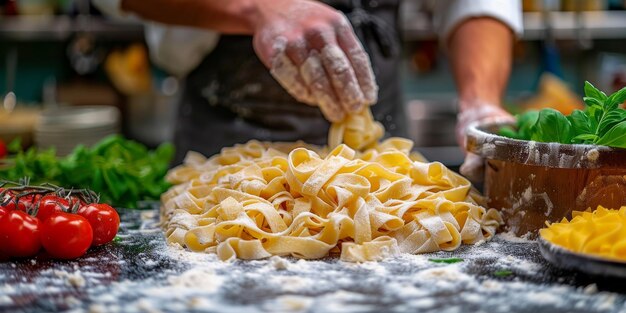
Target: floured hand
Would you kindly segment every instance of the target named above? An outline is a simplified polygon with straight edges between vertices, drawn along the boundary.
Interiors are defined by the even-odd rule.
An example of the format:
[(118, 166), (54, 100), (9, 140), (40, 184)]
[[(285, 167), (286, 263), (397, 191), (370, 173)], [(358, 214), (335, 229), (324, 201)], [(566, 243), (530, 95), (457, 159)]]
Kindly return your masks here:
[[(474, 124), (491, 123), (499, 123), (514, 122), (515, 120), (513, 116), (498, 105), (490, 103), (478, 101), (462, 102), (460, 106), (460, 112), (458, 118), (456, 129), (456, 133), (457, 141), (461, 147), (465, 148), (466, 142), (466, 135), (468, 127)], [(483, 180), (484, 168), (484, 160), (479, 156), (475, 154), (467, 152), (464, 162), (461, 166), (460, 171), (462, 174), (472, 181), (479, 182)]]
[(258, 17), (254, 26), (254, 47), (258, 56), (270, 70), (275, 79), (297, 100), (310, 105), (317, 105), (328, 120), (334, 122), (342, 121), (346, 114), (361, 111), (364, 106), (374, 104), (377, 100), (378, 87), (376, 83), (369, 58), (354, 33), (350, 24), (342, 13), (324, 4), (306, 0), (274, 0), (272, 1), (260, 1)]

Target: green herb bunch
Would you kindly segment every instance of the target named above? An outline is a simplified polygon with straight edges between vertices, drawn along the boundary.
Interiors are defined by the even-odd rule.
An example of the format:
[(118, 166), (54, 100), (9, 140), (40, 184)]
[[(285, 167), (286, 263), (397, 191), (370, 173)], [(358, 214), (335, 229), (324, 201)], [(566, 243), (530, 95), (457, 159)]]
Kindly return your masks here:
[(54, 149), (39, 151), (34, 147), (23, 152), (19, 141), (14, 142), (9, 145), (9, 150), (14, 153), (14, 157), (0, 161), (0, 178), (6, 180), (17, 181), (24, 177), (30, 177), (32, 182), (36, 184), (48, 183), (71, 188), (88, 188), (99, 194), (101, 202), (120, 207), (136, 208), (139, 200), (157, 200), (161, 194), (169, 188), (169, 184), (165, 182), (164, 178), (175, 150), (171, 144), (163, 144), (153, 151), (139, 143), (114, 135), (104, 139), (94, 146), (89, 148), (82, 145), (78, 146), (68, 155), (64, 157), (57, 157)]
[(626, 110), (618, 106), (626, 100), (626, 87), (609, 96), (595, 87), (587, 81), (584, 88), (585, 95), (583, 99), (586, 105), (585, 111), (576, 110), (568, 117), (553, 109), (543, 109), (539, 111), (530, 111), (517, 116), (517, 125), (516, 129), (507, 126), (500, 129), (499, 134), (510, 138), (543, 142), (553, 142), (565, 144), (590, 144), (601, 145), (619, 148), (626, 148)]

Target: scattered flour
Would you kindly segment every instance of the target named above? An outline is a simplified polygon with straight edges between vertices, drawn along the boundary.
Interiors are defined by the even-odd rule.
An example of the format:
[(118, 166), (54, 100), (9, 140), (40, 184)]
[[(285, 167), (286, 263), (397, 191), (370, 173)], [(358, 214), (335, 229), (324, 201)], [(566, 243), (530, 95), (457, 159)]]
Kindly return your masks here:
[(13, 302), (12, 298), (7, 295), (0, 295), (0, 305), (8, 305), (13, 304)]
[(314, 302), (314, 298), (303, 296), (289, 295), (281, 296), (270, 302), (264, 305), (264, 310), (268, 312), (307, 312)]
[(515, 243), (532, 243), (536, 241), (531, 240), (532, 234), (529, 232), (521, 236), (518, 236), (512, 232), (508, 231), (510, 232), (505, 232), (495, 235), (499, 238), (508, 242)]
[(66, 271), (60, 270), (54, 270), (53, 273), (58, 277), (62, 279), (64, 279), (67, 284), (77, 288), (84, 287), (86, 283), (85, 279), (82, 275), (80, 271), (78, 270), (72, 273)]
[(285, 259), (278, 256), (273, 256), (269, 258), (269, 262), (271, 266), (277, 270), (285, 270), (289, 268), (290, 262)]
[[(264, 260), (220, 262), (215, 255), (191, 252), (165, 244), (160, 234), (136, 232), (128, 241), (147, 236), (142, 242), (151, 245), (147, 252), (138, 254), (138, 266), (147, 272), (146, 277), (140, 279), (121, 276), (114, 266), (128, 266), (134, 262), (122, 263), (114, 253), (108, 254), (110, 264), (116, 265), (103, 270), (92, 267), (100, 258), (83, 263), (80, 267), (75, 263), (57, 264), (40, 272), (38, 276), (25, 281), (18, 277), (7, 276), (10, 280), (0, 280), (0, 312), (25, 293), (43, 292), (46, 297), (57, 299), (77, 312), (179, 312), (183, 311), (206, 312), (364, 312), (389, 311), (462, 312), (475, 311), (502, 313), (533, 310), (549, 312), (563, 311), (610, 312), (624, 308), (624, 297), (611, 293), (599, 292), (594, 284), (583, 288), (565, 285), (532, 283), (546, 270), (545, 266), (523, 256), (537, 247), (528, 235), (517, 237), (511, 233), (502, 233), (478, 246), (464, 246), (454, 252), (440, 252), (423, 255), (404, 254), (378, 262), (346, 263), (333, 258), (312, 261), (298, 260), (288, 257), (273, 257)], [(461, 262), (450, 264), (434, 263), (428, 259), (459, 257)], [(497, 277), (491, 274), (503, 270), (511, 271), (511, 276)], [(81, 291), (80, 297), (72, 292)]]

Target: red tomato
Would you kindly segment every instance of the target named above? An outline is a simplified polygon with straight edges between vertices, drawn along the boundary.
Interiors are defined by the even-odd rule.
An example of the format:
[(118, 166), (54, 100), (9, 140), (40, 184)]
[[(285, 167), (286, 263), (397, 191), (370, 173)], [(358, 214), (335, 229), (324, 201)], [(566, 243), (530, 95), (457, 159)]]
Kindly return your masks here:
[(42, 200), (39, 203), (39, 208), (36, 216), (39, 220), (43, 221), (51, 215), (56, 212), (63, 212), (65, 208), (69, 208), (69, 200), (57, 196), (51, 195), (47, 195), (40, 199)]
[(6, 144), (0, 139), (0, 159), (1, 159), (7, 156), (8, 152)]
[(0, 219), (6, 214), (10, 211), (9, 209), (2, 206), (0, 206)]
[(107, 204), (90, 204), (82, 207), (78, 210), (78, 214), (86, 218), (92, 226), (94, 234), (93, 235), (93, 246), (105, 244), (113, 240), (117, 233), (119, 227), (120, 221), (119, 215), (112, 207)]
[(79, 215), (62, 212), (54, 213), (45, 220), (41, 226), (41, 239), (43, 246), (48, 253), (52, 256), (59, 259), (74, 259), (84, 255), (90, 246), (93, 240), (93, 231), (87, 219)]
[(11, 199), (4, 207), (8, 209), (9, 210), (16, 210), (17, 207), (18, 210), (23, 211), (25, 212), (27, 208), (26, 207), (25, 203), (21, 201), (18, 201), (17, 206), (16, 208), (16, 205), (16, 203), (14, 199)]
[(41, 248), (40, 231), (40, 226), (39, 221), (26, 213), (18, 210), (12, 210), (5, 213), (0, 219), (0, 255), (11, 257), (28, 257), (36, 255)]

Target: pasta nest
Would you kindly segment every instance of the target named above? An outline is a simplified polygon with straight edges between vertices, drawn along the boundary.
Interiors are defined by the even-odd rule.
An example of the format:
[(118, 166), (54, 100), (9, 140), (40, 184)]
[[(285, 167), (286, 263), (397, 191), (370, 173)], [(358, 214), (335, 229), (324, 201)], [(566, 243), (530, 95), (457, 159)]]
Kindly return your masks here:
[[(401, 253), (419, 253), (456, 250), (462, 243), (472, 244), (491, 238), (503, 221), (498, 211), (483, 207), (483, 200), (466, 179), (437, 162), (428, 162), (419, 155), (410, 153), (414, 142), (401, 138), (391, 138), (379, 143), (378, 139), (382, 136), (382, 126), (374, 121), (368, 111), (331, 128), (329, 142), (337, 144), (333, 149), (316, 147), (302, 143), (271, 143), (254, 141), (221, 149), (221, 153), (208, 158), (190, 151), (182, 165), (171, 170), (166, 178), (174, 186), (162, 195), (161, 218), (168, 243), (182, 246), (194, 251), (216, 254), (221, 260), (266, 258), (275, 255), (290, 255), (298, 258), (315, 259), (338, 253), (342, 261), (359, 262), (379, 260)], [(357, 147), (358, 151), (345, 144), (338, 144), (342, 140)]]

